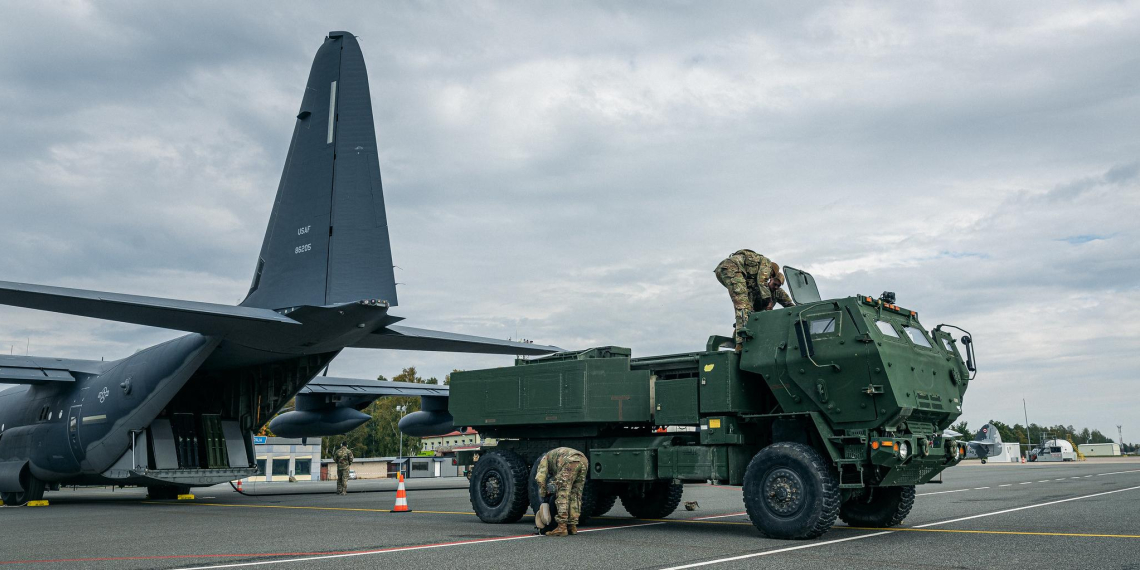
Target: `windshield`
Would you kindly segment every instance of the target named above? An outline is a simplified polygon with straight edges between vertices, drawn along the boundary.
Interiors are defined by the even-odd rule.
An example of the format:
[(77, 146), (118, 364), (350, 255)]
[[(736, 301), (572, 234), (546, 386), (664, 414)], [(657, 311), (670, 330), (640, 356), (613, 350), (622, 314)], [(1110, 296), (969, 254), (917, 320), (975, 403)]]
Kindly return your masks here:
[(895, 338), (899, 338), (898, 334), (890, 323), (883, 321), (875, 321), (876, 326), (877, 326), (881, 333), (887, 336)]
[(903, 329), (914, 344), (927, 348), (932, 348), (931, 344), (922, 331), (913, 327), (908, 326), (904, 326)]

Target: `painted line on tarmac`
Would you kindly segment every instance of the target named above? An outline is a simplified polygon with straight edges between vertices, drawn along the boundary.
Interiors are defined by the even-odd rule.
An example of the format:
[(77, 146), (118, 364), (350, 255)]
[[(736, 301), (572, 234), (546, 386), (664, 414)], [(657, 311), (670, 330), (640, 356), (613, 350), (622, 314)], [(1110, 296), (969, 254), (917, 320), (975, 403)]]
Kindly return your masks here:
[(1117, 472), (1105, 473), (1095, 474), (1098, 476), (1103, 476), (1121, 474), (1136, 473), (1140, 472), (1140, 469), (1136, 470), (1122, 471)]
[(700, 521), (705, 520), (723, 518), (733, 517), (738, 516), (747, 515), (747, 512), (739, 512), (737, 513), (726, 514), (720, 515), (716, 515), (696, 517), (692, 519), (686, 519), (689, 520)]
[(802, 545), (771, 550), (725, 558), (705, 561), (683, 565), (669, 567), (662, 570), (680, 570), (736, 561), (793, 551), (851, 541), (864, 539), (883, 535), (892, 534), (892, 530), (874, 533)]
[(939, 491), (937, 492), (921, 493), (916, 496), (925, 496), (945, 494), (961, 492), (968, 491), (972, 489), (955, 489), (957, 490)]
[(769, 550), (749, 554), (710, 560), (665, 568), (662, 570), (681, 570), (731, 562), (816, 547), (892, 534), (896, 532), (911, 530), (916, 531), (930, 527), (1001, 514), (1046, 506), (1139, 489), (1140, 485), (1128, 488), (1076, 497), (987, 513), (910, 527), (909, 529), (897, 529), (872, 533), (841, 539), (825, 541), (792, 547)]
[(1019, 483), (1019, 485), (1023, 485), (1032, 484), (1032, 481), (1028, 481), (1030, 482), (1023, 482)]
[[(543, 535), (531, 534), (492, 538), (398, 547), (337, 553), (314, 556), (308, 556), (278, 560), (270, 560), (202, 566), (186, 567), (177, 570), (210, 570), (302, 562), (307, 562), (400, 552), (444, 548), (449, 547), (510, 541), (541, 537)], [(651, 522), (647, 523), (583, 529), (579, 533), (594, 532), (658, 525), (664, 523)]]
[(964, 517), (943, 521), (909, 527), (919, 529), (935, 526), (954, 523), (962, 521), (1031, 509), (1101, 496), (1140, 489), (1140, 485), (1127, 488), (1074, 497), (1053, 501), (997, 511)]
[[(255, 508), (288, 509), (334, 511), (344, 511), (367, 512), (390, 513), (390, 509), (380, 509), (336, 507), (295, 506), (283, 505), (264, 505), (242, 504), (218, 503), (182, 502), (178, 503), (149, 501), (140, 501), (144, 504), (159, 505), (194, 506), (231, 507), (240, 508)], [(412, 510), (413, 513), (428, 514), (475, 515), (475, 512), (444, 511)]]
[[(1078, 533), (1048, 532), (1013, 531), (973, 530), (946, 529), (901, 527), (890, 530), (900, 532), (923, 532), (946, 533), (983, 534), (1039, 536), (1070, 537), (1107, 538), (1123, 538), (1140, 539), (1140, 535), (1110, 534)], [(878, 528), (866, 527), (832, 527), (836, 529), (865, 530), (879, 530)]]

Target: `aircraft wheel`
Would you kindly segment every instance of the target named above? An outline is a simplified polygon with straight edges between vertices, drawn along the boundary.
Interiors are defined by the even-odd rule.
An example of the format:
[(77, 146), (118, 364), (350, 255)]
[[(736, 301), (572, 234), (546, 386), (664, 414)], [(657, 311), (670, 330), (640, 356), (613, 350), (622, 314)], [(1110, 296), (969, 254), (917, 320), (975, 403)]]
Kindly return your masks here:
[(683, 493), (683, 484), (665, 480), (657, 480), (647, 486), (635, 484), (631, 484), (624, 489), (620, 496), (623, 507), (632, 515), (637, 518), (650, 519), (657, 519), (666, 517), (673, 513), (679, 504)]
[(896, 526), (902, 522), (909, 513), (914, 503), (915, 495), (915, 486), (902, 486), (898, 487), (880, 487), (867, 489), (863, 496), (850, 499), (842, 505), (839, 511), (839, 518), (850, 526), (885, 528)]
[(753, 457), (746, 470), (743, 489), (745, 506), (753, 525), (764, 535), (771, 538), (790, 539), (807, 539), (819, 537), (830, 529), (839, 511), (841, 499), (836, 474), (815, 449), (802, 443), (780, 442), (764, 448)]
[(184, 487), (169, 485), (163, 485), (161, 486), (151, 486), (147, 487), (148, 493), (148, 498), (152, 500), (173, 500), (182, 494), (187, 494), (189, 491), (189, 487)]
[(42, 500), (46, 487), (46, 483), (33, 476), (28, 478), (27, 488), (22, 492), (18, 492), (4, 493), (0, 494), (3, 504), (9, 506), (22, 506), (31, 501)]
[(983, 458), (981, 460), (981, 464), (985, 464), (987, 463), (987, 459)]
[(528, 505), (527, 478), (528, 471), (525, 462), (516, 452), (504, 450), (495, 450), (482, 455), (475, 465), (471, 479), (470, 490), (470, 501), (477, 515), (484, 523), (514, 523), (521, 519)]

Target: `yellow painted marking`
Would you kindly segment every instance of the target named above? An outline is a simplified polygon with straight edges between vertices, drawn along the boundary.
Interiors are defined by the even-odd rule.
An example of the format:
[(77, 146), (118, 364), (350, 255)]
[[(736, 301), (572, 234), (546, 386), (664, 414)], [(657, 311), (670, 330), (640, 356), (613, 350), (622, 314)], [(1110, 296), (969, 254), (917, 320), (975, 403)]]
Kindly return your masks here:
[(191, 494), (182, 494), (177, 496), (177, 500), (182, 501), (189, 500), (193, 500), (195, 499), (195, 495)]
[(33, 507), (44, 507), (49, 506), (49, 500), (37, 500), (35, 501), (29, 501), (26, 506)]
[[(904, 528), (898, 527), (886, 529), (892, 531), (915, 532), (960, 533), (971, 534), (1023, 535), (1032, 536), (1051, 536), (1074, 537), (1095, 537), (1118, 538), (1140, 538), (1140, 535), (1110, 534), (1079, 533), (1040, 532), (1018, 531), (963, 530), (953, 529)], [(833, 529), (868, 530), (882, 530), (884, 529), (865, 527), (833, 527)]]
[(714, 364), (708, 364), (704, 366), (704, 371), (706, 372), (712, 372), (715, 366)]

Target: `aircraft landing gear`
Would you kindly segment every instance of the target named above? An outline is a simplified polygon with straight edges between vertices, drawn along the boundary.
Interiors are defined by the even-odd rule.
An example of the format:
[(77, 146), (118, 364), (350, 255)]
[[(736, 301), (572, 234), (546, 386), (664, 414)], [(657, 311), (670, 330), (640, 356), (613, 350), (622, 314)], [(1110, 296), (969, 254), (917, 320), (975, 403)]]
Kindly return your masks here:
[(46, 483), (34, 477), (30, 477), (26, 489), (22, 492), (0, 493), (0, 498), (5, 506), (22, 506), (27, 504), (28, 502), (42, 500), (46, 489)]

